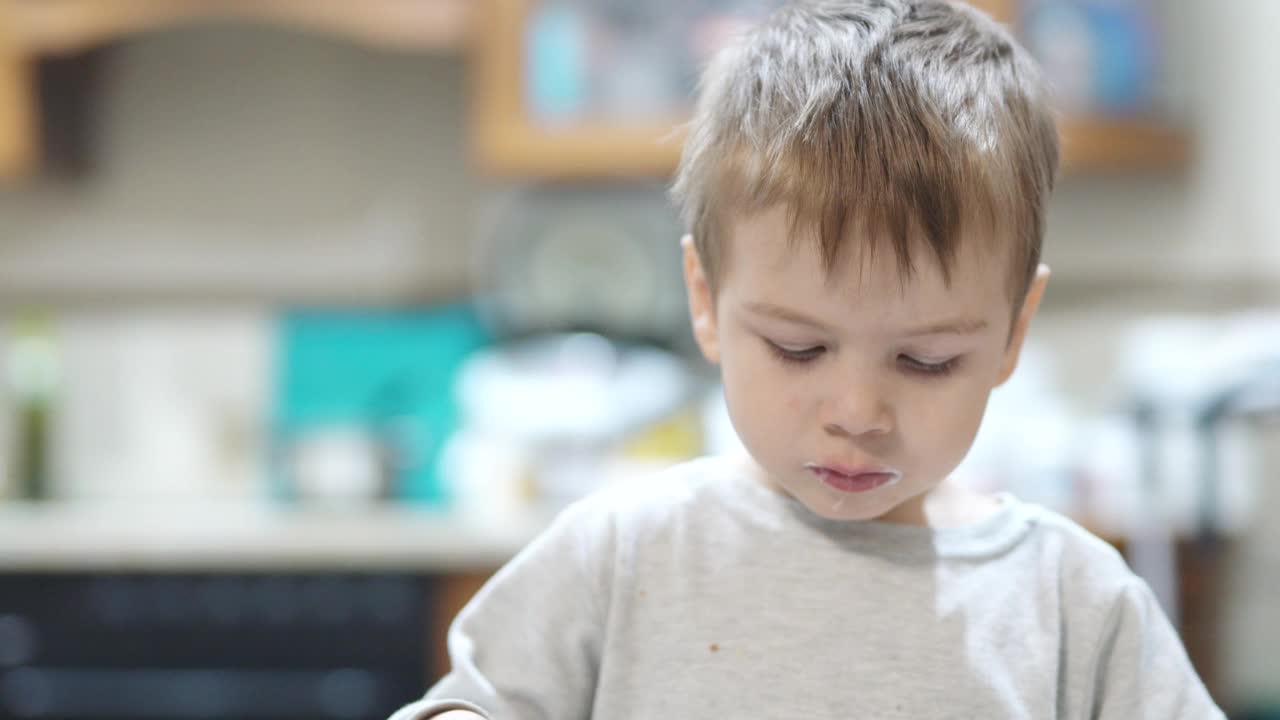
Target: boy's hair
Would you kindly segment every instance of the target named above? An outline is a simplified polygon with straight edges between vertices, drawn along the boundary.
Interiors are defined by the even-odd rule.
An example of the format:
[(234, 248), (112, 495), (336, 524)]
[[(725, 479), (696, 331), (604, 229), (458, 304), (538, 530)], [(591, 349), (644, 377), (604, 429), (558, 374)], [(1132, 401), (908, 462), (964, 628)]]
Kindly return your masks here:
[(889, 242), (905, 282), (914, 270), (912, 251), (927, 246), (948, 280), (963, 226), (975, 236), (986, 234), (993, 248), (1012, 246), (1009, 287), (1016, 306), (1020, 304), (1039, 263), (1047, 202), (1058, 168), (1058, 138), (1037, 65), (1003, 28), (978, 10), (940, 0), (809, 0), (783, 8), (718, 54), (705, 73), (673, 191), (713, 289), (726, 263), (728, 219), (783, 205), (789, 209), (794, 238), (816, 229), (825, 266), (830, 274), (848, 229), (866, 234), (869, 253)]

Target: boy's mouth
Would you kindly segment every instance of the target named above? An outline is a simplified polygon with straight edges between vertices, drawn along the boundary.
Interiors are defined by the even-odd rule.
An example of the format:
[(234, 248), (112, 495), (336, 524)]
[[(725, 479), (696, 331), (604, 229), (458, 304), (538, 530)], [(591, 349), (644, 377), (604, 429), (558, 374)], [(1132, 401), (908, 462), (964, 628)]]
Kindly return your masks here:
[(859, 493), (866, 492), (895, 483), (901, 479), (901, 473), (891, 468), (879, 467), (864, 467), (852, 468), (837, 466), (820, 465), (815, 463), (808, 463), (805, 468), (824, 484), (838, 491), (849, 493)]

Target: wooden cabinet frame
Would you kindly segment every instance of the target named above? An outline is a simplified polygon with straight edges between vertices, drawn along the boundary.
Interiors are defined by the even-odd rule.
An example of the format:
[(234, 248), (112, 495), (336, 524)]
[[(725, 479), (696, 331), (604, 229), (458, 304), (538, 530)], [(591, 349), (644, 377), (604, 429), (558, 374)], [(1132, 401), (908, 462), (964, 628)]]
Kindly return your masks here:
[(476, 0), (0, 0), (0, 180), (20, 177), (32, 171), (38, 160), (38, 104), (34, 86), (34, 66), (40, 56), (75, 52), (140, 33), (211, 20), (231, 20), (272, 24), (344, 37), (352, 41), (394, 51), (417, 52), (457, 52), (469, 42)]
[[(617, 125), (586, 121), (555, 128), (540, 127), (524, 105), (524, 32), (535, 0), (476, 0), (479, 5), (474, 43), (472, 129), (475, 164), (482, 173), (503, 177), (561, 179), (585, 179), (605, 177), (664, 177), (677, 167), (684, 136), (681, 128), (687, 117), (634, 125)], [(1180, 169), (1190, 159), (1189, 143), (1184, 132), (1146, 121), (1093, 118), (1066, 118), (1061, 124), (1064, 166), (1067, 172), (1165, 171)], [(970, 0), (1003, 22), (1013, 22), (1017, 0)]]

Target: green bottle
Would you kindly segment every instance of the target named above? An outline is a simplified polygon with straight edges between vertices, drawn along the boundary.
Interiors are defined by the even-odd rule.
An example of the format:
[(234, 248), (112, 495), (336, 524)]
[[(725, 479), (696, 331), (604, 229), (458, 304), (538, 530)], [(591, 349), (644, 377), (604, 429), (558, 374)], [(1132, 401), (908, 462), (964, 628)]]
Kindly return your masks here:
[(50, 492), (50, 445), (49, 438), (58, 382), (57, 350), (52, 324), (43, 314), (23, 313), (17, 316), (13, 327), (8, 360), (9, 377), (14, 407), (13, 478), (16, 482), (18, 499), (37, 501), (48, 499)]

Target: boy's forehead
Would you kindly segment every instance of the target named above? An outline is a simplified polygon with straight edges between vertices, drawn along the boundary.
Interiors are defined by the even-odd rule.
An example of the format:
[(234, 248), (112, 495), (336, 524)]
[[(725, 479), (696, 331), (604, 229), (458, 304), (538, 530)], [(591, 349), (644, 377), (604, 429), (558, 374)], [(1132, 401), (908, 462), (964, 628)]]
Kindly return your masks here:
[(1007, 291), (1008, 258), (993, 258), (980, 241), (958, 253), (947, 276), (925, 248), (911, 256), (915, 266), (909, 276), (902, 275), (893, 250), (885, 244), (869, 251), (867, 241), (851, 235), (849, 248), (828, 272), (814, 237), (789, 238), (786, 212), (739, 216), (732, 223), (731, 256), (725, 264), (719, 293), (727, 299), (727, 306), (754, 312), (753, 308), (780, 307), (816, 320), (824, 325), (893, 336), (930, 324), (979, 321), (996, 331), (1012, 320), (1013, 303)]

